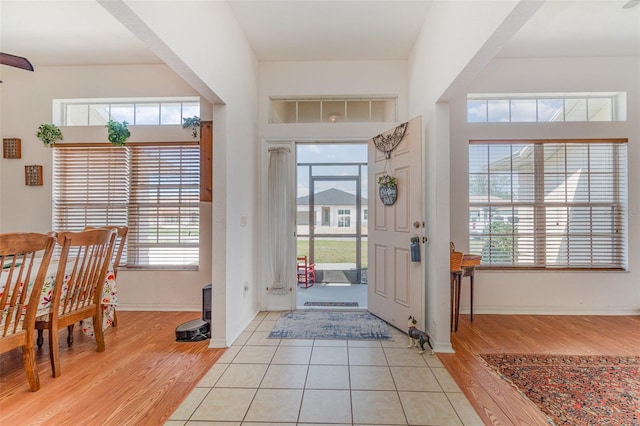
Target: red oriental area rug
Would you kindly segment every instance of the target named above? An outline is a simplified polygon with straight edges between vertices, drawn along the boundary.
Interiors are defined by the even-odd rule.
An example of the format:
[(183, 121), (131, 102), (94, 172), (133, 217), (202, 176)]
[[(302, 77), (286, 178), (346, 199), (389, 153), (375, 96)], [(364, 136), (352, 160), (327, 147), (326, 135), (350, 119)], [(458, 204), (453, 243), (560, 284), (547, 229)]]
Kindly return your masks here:
[(594, 356), (548, 355), (494, 354), (480, 354), (481, 358), (540, 408), (549, 418), (551, 423), (557, 425), (619, 425), (640, 426), (640, 356)]

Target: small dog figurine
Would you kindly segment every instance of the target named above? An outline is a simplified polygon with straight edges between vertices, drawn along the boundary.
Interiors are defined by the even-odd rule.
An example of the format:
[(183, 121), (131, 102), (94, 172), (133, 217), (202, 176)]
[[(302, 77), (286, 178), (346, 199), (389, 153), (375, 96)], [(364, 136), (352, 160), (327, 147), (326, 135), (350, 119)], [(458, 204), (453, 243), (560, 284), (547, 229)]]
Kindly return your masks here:
[(425, 353), (424, 345), (426, 342), (431, 349), (432, 356), (435, 353), (429, 338), (428, 334), (423, 331), (417, 329), (415, 325), (418, 321), (412, 316), (409, 317), (408, 326), (409, 348), (414, 347), (420, 347), (419, 354)]

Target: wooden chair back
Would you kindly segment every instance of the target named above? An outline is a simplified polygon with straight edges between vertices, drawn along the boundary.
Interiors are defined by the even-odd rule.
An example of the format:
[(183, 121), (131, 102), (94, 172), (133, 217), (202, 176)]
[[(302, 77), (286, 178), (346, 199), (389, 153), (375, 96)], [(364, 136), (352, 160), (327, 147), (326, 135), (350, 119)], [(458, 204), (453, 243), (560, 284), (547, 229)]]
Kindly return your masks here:
[(53, 234), (25, 233), (0, 234), (0, 264), (2, 268), (0, 275), (0, 310), (3, 314), (0, 319), (0, 354), (15, 348), (22, 347), (24, 367), (31, 391), (39, 390), (40, 384), (35, 361), (34, 349), (35, 319), (42, 289), (54, 248), (55, 238)]
[(98, 227), (96, 226), (86, 226), (83, 230), (100, 229), (112, 229), (116, 230), (115, 246), (113, 250), (112, 265), (113, 263), (114, 274), (117, 279), (117, 275), (126, 243), (126, 239), (128, 234), (128, 226), (119, 226), (107, 225)]
[[(84, 230), (95, 229), (111, 229), (116, 231), (116, 237), (114, 241), (113, 255), (112, 260), (114, 276), (117, 280), (117, 276), (125, 246), (128, 233), (128, 226), (119, 226), (107, 225), (102, 227), (86, 226)], [(118, 318), (116, 309), (114, 307), (112, 325), (115, 327), (118, 323)]]
[(93, 229), (79, 232), (60, 232), (57, 237), (57, 241), (61, 248), (59, 261), (52, 299), (51, 311), (46, 321), (36, 321), (36, 328), (45, 328), (49, 330), (49, 343), (52, 368), (54, 378), (60, 375), (60, 367), (58, 343), (58, 330), (90, 317), (93, 318), (95, 336), (99, 352), (104, 351), (104, 334), (102, 328), (102, 310), (100, 302), (108, 268), (111, 261), (116, 231), (109, 229)]

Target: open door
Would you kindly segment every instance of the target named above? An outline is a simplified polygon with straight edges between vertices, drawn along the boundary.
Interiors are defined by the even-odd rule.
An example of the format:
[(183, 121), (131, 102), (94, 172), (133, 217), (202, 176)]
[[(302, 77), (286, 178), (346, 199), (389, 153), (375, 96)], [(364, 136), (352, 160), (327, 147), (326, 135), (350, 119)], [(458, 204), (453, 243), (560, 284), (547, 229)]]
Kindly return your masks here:
[[(424, 325), (424, 271), (423, 267), (425, 258), (423, 238), (424, 214), (422, 205), (422, 130), (421, 117), (417, 117), (406, 123), (369, 140), (368, 145), (369, 218), (368, 271), (368, 308), (370, 312), (402, 330), (406, 329), (408, 317), (412, 315), (418, 320), (418, 324)], [(397, 197), (392, 204), (384, 205), (379, 194), (378, 177), (388, 175), (397, 178)], [(412, 260), (411, 247), (412, 238), (417, 238), (421, 261)], [(401, 135), (400, 142), (386, 154), (376, 147), (375, 138), (378, 146), (383, 141), (388, 150)], [(391, 198), (384, 201), (389, 204), (394, 199), (391, 193)]]

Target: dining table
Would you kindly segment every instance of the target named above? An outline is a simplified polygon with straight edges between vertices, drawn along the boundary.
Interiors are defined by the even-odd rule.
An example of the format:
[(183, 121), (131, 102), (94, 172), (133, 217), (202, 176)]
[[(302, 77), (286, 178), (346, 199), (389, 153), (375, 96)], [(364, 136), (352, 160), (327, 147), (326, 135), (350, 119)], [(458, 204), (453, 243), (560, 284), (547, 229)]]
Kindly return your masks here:
[[(106, 275), (100, 302), (103, 310), (103, 330), (105, 330), (113, 323), (117, 301), (117, 286), (113, 266), (109, 265)], [(53, 259), (49, 264), (43, 286), (39, 298), (36, 316), (36, 320), (46, 320), (50, 312), (53, 299), (53, 294), (59, 264), (58, 260)], [(81, 322), (81, 329), (84, 334), (90, 337), (94, 337), (94, 329), (93, 318), (89, 317)], [(69, 260), (65, 267), (65, 278), (63, 281), (63, 285), (61, 297), (65, 298), (68, 288), (67, 283), (73, 268), (73, 260)], [(0, 276), (0, 297), (2, 296), (8, 277), (8, 266), (4, 265)], [(37, 271), (40, 265), (39, 258), (34, 262), (33, 271)], [(33, 286), (35, 278), (37, 274), (32, 271), (31, 280), (28, 285)], [(25, 312), (27, 307), (23, 307)]]

